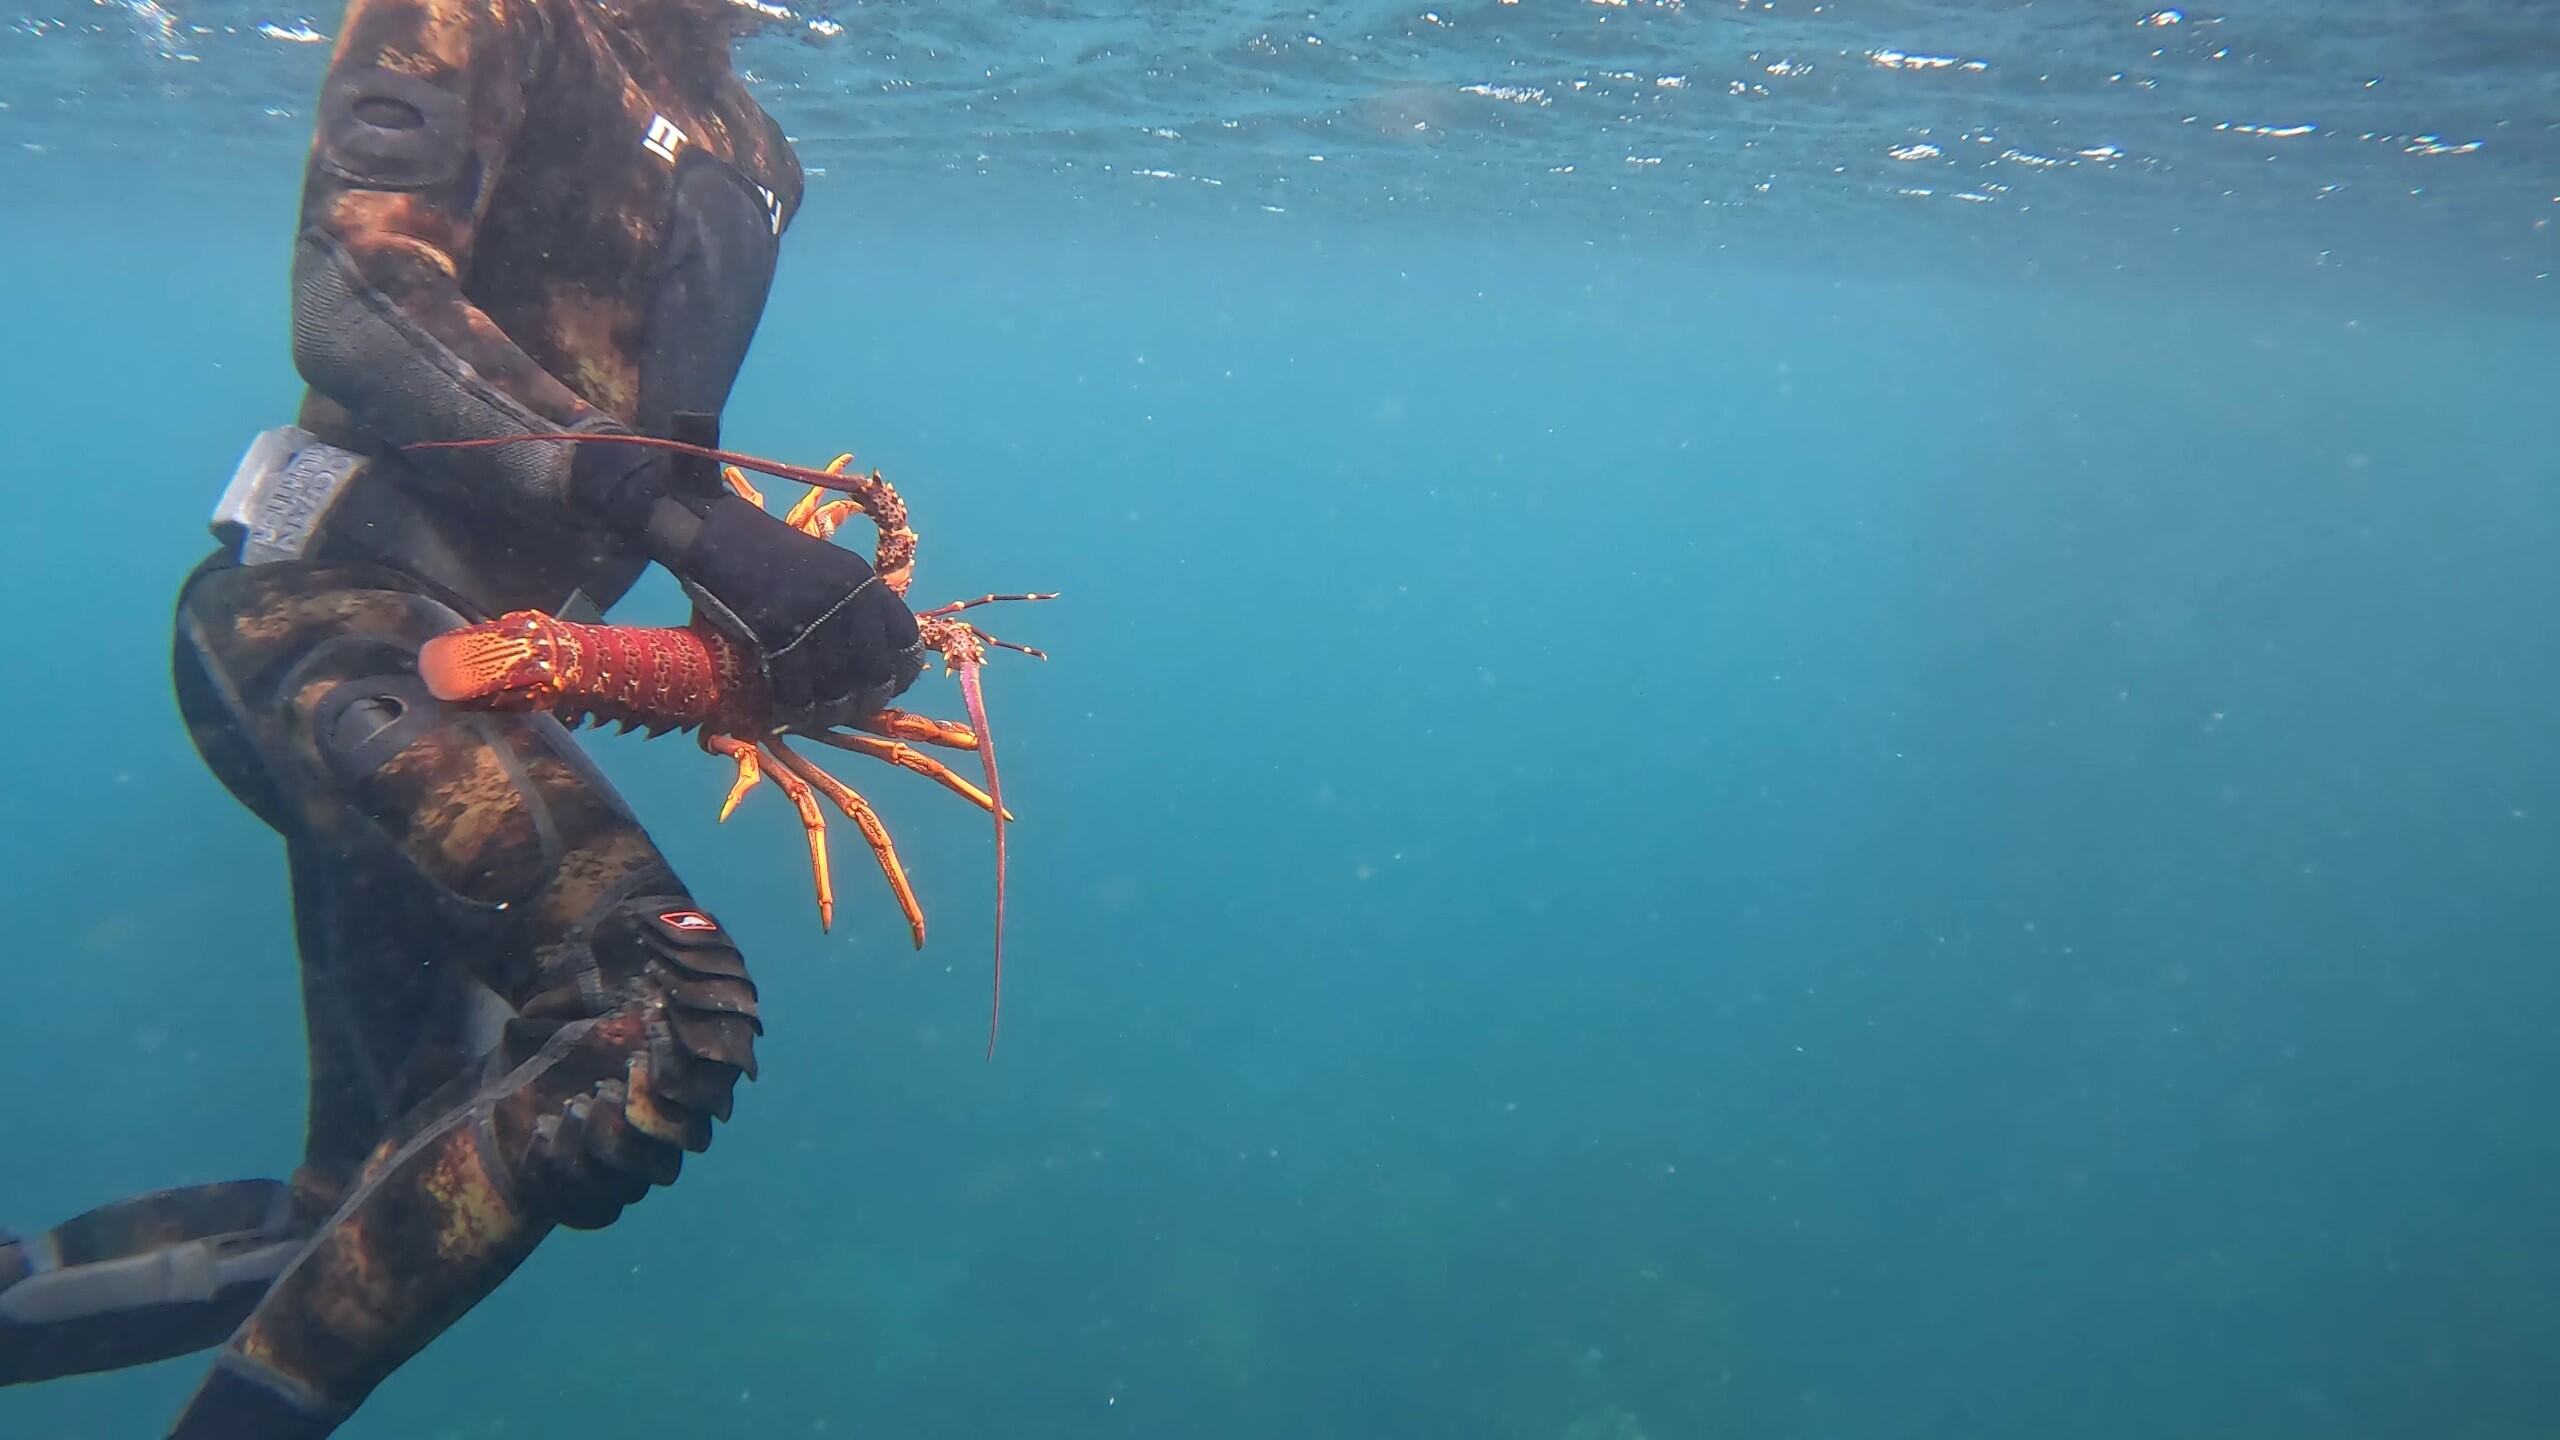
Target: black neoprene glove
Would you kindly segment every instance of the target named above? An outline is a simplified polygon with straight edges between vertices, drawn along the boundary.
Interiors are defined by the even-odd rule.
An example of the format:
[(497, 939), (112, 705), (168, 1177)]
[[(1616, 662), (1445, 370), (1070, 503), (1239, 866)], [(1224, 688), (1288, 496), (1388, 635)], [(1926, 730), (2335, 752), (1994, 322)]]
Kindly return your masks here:
[(901, 598), (880, 582), (871, 565), (851, 551), (801, 533), (743, 499), (724, 494), (709, 503), (689, 544), (663, 563), (683, 582), (705, 616), (732, 638), (750, 643), (760, 658), (778, 722), (799, 730), (846, 722), (875, 712), (908, 687), (921, 671), (922, 646), (916, 621)]
[(688, 482), (672, 452), (611, 444), (580, 445), (570, 478), (573, 501), (595, 508), (611, 528), (636, 537), (651, 556), (682, 581), (705, 618), (758, 657), (778, 725), (805, 731), (846, 723), (876, 711), (908, 687), (921, 671), (923, 649), (914, 616), (861, 556), (830, 542), (806, 535), (726, 490)]

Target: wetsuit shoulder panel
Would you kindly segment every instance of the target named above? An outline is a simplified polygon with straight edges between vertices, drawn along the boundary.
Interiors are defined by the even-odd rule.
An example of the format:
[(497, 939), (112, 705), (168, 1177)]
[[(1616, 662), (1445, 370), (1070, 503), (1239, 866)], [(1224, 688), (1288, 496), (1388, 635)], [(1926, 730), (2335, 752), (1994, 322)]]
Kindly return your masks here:
[[(306, 380), (375, 437), (392, 443), (569, 428), (599, 420), (601, 413), (526, 353), (462, 288), (483, 219), (524, 129), (533, 79), (544, 66), (549, 29), (535, 0), (356, 0), (332, 60), (304, 191), (294, 290), (295, 359)], [(529, 446), (471, 453), (454, 468), (481, 470), (529, 499), (556, 501), (566, 461), (562, 448)]]

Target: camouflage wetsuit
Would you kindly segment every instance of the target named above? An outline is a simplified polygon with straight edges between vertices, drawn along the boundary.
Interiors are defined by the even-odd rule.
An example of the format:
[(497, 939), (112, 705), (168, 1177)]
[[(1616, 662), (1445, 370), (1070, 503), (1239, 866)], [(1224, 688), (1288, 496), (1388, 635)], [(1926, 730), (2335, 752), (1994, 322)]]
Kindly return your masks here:
[(183, 712), (212, 768), (286, 841), (304, 974), (311, 1084), (306, 1153), (293, 1181), (205, 1186), (120, 1202), (24, 1243), (0, 1233), (0, 1382), (122, 1366), (228, 1341), (174, 1434), (283, 1440), (328, 1434), (385, 1377), (499, 1284), (553, 1226), (600, 1227), (703, 1146), (755, 1064), (756, 993), (738, 954), (560, 726), (544, 717), (455, 711), (423, 692), (413, 657), (428, 636), (508, 608), (612, 603), (650, 560), (648, 548), (572, 504), (572, 446), (527, 444), (402, 459), (389, 448), (413, 440), (622, 426), (660, 433), (674, 415), (722, 409), (756, 323), (803, 183), (791, 148), (731, 70), (716, 0), (355, 0), (331, 61), (305, 187), (293, 282), (295, 357), (310, 386), (302, 426), (372, 460), (336, 500), (305, 555), (245, 564), (236, 545), (189, 577), (178, 607), (175, 668)]

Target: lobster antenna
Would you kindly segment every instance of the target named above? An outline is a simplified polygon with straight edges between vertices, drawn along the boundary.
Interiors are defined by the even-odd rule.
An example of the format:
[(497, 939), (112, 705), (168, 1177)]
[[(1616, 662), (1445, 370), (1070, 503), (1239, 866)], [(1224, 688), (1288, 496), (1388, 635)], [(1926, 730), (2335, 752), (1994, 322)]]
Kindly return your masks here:
[(613, 444), (661, 449), (720, 464), (728, 464), (777, 478), (796, 481), (840, 493), (859, 494), (865, 476), (849, 477), (817, 468), (794, 465), (748, 454), (659, 437), (628, 434), (591, 434), (553, 432), (508, 436), (413, 442), (396, 448), (404, 452), (475, 449), (526, 443)]

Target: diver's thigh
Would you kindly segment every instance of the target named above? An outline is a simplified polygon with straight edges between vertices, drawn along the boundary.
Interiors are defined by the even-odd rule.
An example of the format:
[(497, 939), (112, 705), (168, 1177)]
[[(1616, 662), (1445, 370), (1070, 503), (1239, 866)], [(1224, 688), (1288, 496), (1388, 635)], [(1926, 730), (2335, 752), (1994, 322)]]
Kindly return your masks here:
[[(463, 616), (380, 571), (277, 565), (202, 572), (190, 584), (179, 608), (180, 647), (200, 671), (188, 715), (211, 764), (289, 836), (321, 842), (353, 867), (381, 868), (384, 886), (415, 886), (414, 902), (459, 942), (542, 944), (584, 922), (609, 893), (677, 889), (663, 859), (622, 800), (560, 725), (546, 715), (472, 710), (436, 700), (418, 679), (415, 654), (426, 640), (463, 622)], [(513, 1001), (533, 975), (498, 964), (481, 967), (485, 981)]]

